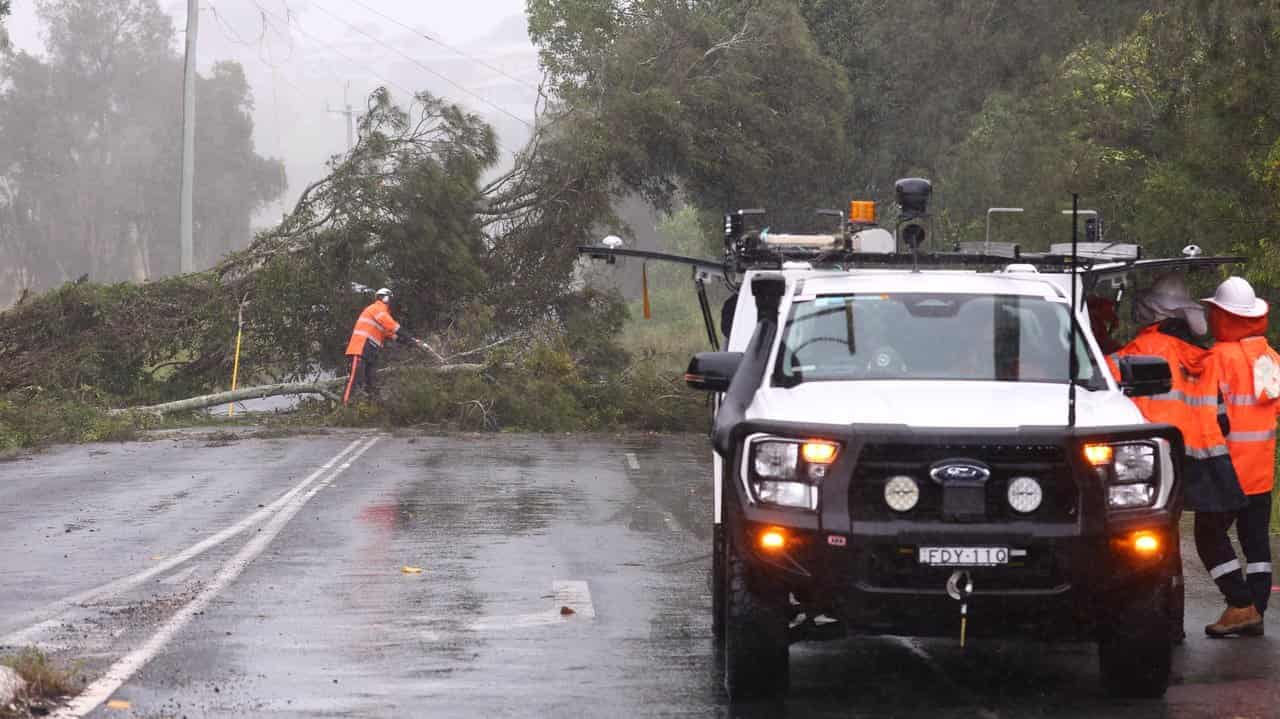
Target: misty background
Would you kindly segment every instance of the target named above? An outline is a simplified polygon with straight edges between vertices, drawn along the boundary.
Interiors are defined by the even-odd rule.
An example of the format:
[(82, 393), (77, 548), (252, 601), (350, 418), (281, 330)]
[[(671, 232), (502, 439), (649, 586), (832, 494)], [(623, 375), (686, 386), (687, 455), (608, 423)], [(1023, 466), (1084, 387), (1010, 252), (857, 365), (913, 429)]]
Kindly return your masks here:
[[(463, 105), (494, 126), (504, 147), (517, 151), (529, 137), (530, 127), (415, 64), (404, 54), (521, 119), (532, 122), (540, 75), (536, 50), (529, 40), (523, 0), (473, 0), (463, 3), (435, 0), (361, 0), (376, 13), (344, 0), (202, 0), (198, 34), (198, 73), (207, 76), (218, 61), (233, 60), (242, 66), (253, 97), (253, 140), (257, 154), (283, 160), (288, 183), (284, 193), (255, 216), (255, 227), (278, 222), (282, 213), (291, 208), (302, 188), (326, 174), (325, 164), (332, 155), (346, 151), (346, 119), (338, 113), (347, 101), (360, 113), (370, 92), (382, 84), (402, 103), (408, 99), (404, 90), (425, 91)], [(5, 24), (14, 50), (45, 56), (45, 30), (37, 19), (35, 0), (16, 0)], [(159, 7), (173, 19), (177, 43), (173, 50), (181, 54), (185, 40), (186, 0), (160, 0)], [(518, 83), (476, 61), (487, 63), (524, 82)], [(508, 152), (501, 166), (511, 165)]]
[[(500, 158), (490, 175), (505, 171), (530, 135), (540, 77), (536, 50), (529, 40), (523, 0), (476, 0), (466, 3), (436, 1), (362, 0), (358, 3), (333, 0), (202, 0), (198, 34), (198, 73), (207, 79), (219, 74), (218, 64), (231, 61), (240, 65), (247, 88), (245, 111), (251, 121), (251, 151), (260, 158), (283, 162), (284, 186), (263, 177), (253, 182), (264, 186), (254, 197), (249, 228), (227, 228), (220, 239), (209, 237), (210, 221), (196, 231), (198, 266), (209, 266), (223, 252), (247, 246), (253, 231), (274, 225), (290, 210), (305, 186), (327, 175), (326, 162), (348, 148), (346, 106), (361, 114), (371, 91), (384, 85), (396, 102), (407, 103), (411, 92), (427, 91), (476, 113), (495, 128), (501, 148)], [(95, 260), (92, 242), (85, 242), (87, 259), (80, 263), (61, 247), (51, 247), (57, 268), (4, 279), (0, 307), (9, 306), (23, 289), (41, 290), (88, 273), (93, 281), (145, 280), (172, 273), (166, 263), (151, 258), (117, 263), (112, 269)], [(48, 62), (50, 33), (38, 14), (39, 1), (17, 0), (5, 22), (12, 52)], [(170, 125), (181, 123), (181, 58), (185, 43), (186, 1), (158, 0), (159, 8), (172, 19), (173, 32), (169, 47), (180, 63), (168, 66), (161, 81), (172, 94)], [(173, 208), (178, 204), (178, 176), (165, 165), (153, 173), (163, 186), (171, 184)], [(210, 144), (206, 134), (218, 118), (202, 117), (203, 107), (197, 109), (197, 144)], [(198, 103), (205, 104), (212, 90), (199, 86)], [(195, 208), (210, 200), (197, 189)], [(197, 148), (197, 177), (200, 184), (202, 150)], [(32, 145), (10, 131), (8, 141)], [(34, 121), (23, 118), (10, 121), (10, 125)], [(170, 232), (176, 249), (176, 224)], [(263, 166), (258, 175), (274, 174)]]

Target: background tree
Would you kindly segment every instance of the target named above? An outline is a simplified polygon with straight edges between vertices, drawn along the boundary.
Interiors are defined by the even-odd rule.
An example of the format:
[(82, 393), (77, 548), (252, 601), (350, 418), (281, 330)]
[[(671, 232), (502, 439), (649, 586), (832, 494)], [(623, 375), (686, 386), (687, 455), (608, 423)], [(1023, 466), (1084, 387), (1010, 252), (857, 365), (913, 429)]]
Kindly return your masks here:
[[(7, 80), (0, 98), (0, 174), (0, 256), (4, 257), (0, 288), (9, 297), (19, 289), (41, 289), (87, 274), (93, 280), (148, 279), (172, 273), (177, 270), (177, 210), (176, 179), (179, 174), (181, 115), (179, 106), (182, 61), (175, 51), (173, 23), (153, 0), (41, 0), (37, 11), (47, 30), (47, 61), (22, 52), (5, 59), (2, 71)], [(253, 150), (250, 92), (238, 65), (221, 62), (208, 77), (199, 78), (196, 151), (196, 245), (204, 265), (249, 242), (251, 213), (284, 190), (283, 165), (259, 157)]]

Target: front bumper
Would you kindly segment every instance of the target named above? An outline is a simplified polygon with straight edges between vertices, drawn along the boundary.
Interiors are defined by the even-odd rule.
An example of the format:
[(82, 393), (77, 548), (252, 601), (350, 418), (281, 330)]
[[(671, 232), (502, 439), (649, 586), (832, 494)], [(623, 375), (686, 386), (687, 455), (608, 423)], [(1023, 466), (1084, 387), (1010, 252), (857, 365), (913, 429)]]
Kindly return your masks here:
[[(741, 518), (728, 538), (762, 578), (781, 585), (813, 611), (840, 618), (850, 632), (918, 636), (957, 636), (961, 603), (947, 593), (947, 582), (956, 571), (966, 571), (974, 586), (967, 603), (970, 637), (1022, 637), (1071, 640), (1093, 639), (1110, 630), (1133, 602), (1170, 589), (1180, 572), (1176, 500), (1159, 509), (1107, 514), (1100, 482), (1088, 467), (1070, 465), (1063, 473), (1077, 488), (1071, 512), (1038, 519), (957, 522), (934, 516), (870, 519), (849, 504), (859, 498), (856, 466), (861, 447), (878, 439), (945, 447), (957, 440), (948, 434), (897, 429), (846, 430), (844, 436), (834, 436), (830, 428), (762, 428), (757, 424), (750, 430), (795, 436), (839, 439), (847, 448), (822, 485), (819, 512), (782, 511), (751, 504), (738, 477), (733, 478)], [(1029, 431), (965, 433), (966, 444), (1056, 443), (1068, 449), (1086, 440), (1124, 438), (1118, 435), (1153, 435), (1150, 427), (1084, 431), (1057, 428)], [(920, 563), (920, 547), (1002, 547), (1011, 550), (1008, 565), (941, 568)], [(1136, 531), (1154, 533), (1162, 549), (1147, 556), (1134, 551), (1131, 540)], [(789, 540), (782, 550), (763, 550), (756, 539), (769, 528), (784, 530)], [(1179, 452), (1181, 443), (1176, 431), (1169, 437)]]

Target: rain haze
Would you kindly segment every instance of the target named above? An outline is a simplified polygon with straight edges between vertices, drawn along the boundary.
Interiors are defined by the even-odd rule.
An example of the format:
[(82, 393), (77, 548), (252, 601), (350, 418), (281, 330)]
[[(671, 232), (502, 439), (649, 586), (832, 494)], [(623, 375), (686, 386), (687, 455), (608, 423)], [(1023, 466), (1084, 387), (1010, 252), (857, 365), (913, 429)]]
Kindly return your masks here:
[(1280, 408), (1280, 331), (1267, 314), (1280, 295), (1280, 3), (1251, 0), (448, 0), (0, 0), (0, 719), (400, 717), (885, 717), (909, 719), (1273, 719), (1280, 715), (1280, 654), (1272, 557), (1280, 548), (1276, 423)]
[[(504, 148), (517, 151), (527, 139), (532, 118), (539, 79), (536, 52), (528, 39), (523, 0), (475, 0), (467, 2), (384, 0), (341, 1), (283, 0), (203, 0), (198, 31), (198, 69), (204, 75), (219, 61), (234, 60), (244, 68), (253, 96), (253, 141), (258, 154), (283, 159), (288, 183), (284, 194), (256, 214), (255, 226), (277, 222), (306, 185), (324, 175), (327, 159), (346, 150), (346, 121), (341, 112), (347, 102), (359, 113), (372, 89), (384, 85), (400, 100), (410, 91), (427, 91), (476, 111), (495, 127)], [(6, 23), (14, 49), (38, 55), (44, 54), (44, 37), (34, 1), (17, 0)], [(161, 0), (160, 7), (171, 16), (177, 32), (175, 50), (181, 52), (186, 20), (186, 2)], [(501, 167), (510, 165), (510, 154), (505, 152)]]

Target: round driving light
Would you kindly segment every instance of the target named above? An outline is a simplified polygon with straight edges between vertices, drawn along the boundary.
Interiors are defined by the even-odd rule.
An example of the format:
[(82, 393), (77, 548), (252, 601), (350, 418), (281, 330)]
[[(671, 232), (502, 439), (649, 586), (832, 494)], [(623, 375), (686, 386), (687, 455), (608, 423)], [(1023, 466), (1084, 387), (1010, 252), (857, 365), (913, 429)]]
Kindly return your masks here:
[(918, 503), (920, 496), (919, 486), (913, 478), (903, 475), (890, 477), (884, 486), (884, 497), (887, 505), (893, 510), (899, 512), (905, 512), (914, 508)]
[(1014, 510), (1021, 513), (1030, 513), (1039, 508), (1043, 500), (1043, 491), (1041, 485), (1036, 479), (1029, 477), (1015, 477), (1009, 484), (1007, 490), (1007, 497), (1010, 507)]

